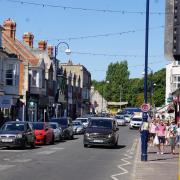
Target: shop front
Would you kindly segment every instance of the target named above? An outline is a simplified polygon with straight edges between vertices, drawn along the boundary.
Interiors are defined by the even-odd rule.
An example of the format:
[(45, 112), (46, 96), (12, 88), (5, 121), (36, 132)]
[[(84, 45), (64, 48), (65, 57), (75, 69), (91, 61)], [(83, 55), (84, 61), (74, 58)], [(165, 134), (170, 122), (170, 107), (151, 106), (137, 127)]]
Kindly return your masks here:
[(172, 93), (173, 97), (173, 101), (175, 109), (175, 120), (177, 124), (180, 120), (180, 88), (178, 89), (174, 92)]

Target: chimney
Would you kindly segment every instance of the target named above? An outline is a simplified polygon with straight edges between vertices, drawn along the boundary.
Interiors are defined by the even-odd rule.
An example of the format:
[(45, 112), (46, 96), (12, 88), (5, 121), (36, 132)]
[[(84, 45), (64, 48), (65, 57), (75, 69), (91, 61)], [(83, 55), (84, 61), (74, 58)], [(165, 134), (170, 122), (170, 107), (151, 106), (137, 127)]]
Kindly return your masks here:
[(48, 48), (48, 54), (51, 59), (53, 57), (53, 53), (54, 47), (51, 45), (49, 45)]
[(38, 46), (39, 50), (43, 50), (42, 51), (46, 50), (47, 44), (48, 43), (44, 40), (40, 40), (42, 41), (39, 41)]
[(16, 23), (12, 20), (10, 18), (6, 20), (5, 19), (3, 26), (5, 31), (4, 32), (5, 34), (14, 40), (15, 40), (16, 28)]
[(23, 34), (23, 40), (29, 47), (33, 48), (33, 43), (34, 35), (32, 33), (28, 32), (27, 32)]

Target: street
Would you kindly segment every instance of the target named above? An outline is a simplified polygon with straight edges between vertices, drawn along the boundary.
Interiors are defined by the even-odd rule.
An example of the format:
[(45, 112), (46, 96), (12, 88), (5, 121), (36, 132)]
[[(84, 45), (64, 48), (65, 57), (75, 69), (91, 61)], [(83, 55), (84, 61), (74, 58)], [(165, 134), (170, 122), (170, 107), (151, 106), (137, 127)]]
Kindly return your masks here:
[(136, 152), (136, 145), (139, 135), (137, 130), (129, 130), (128, 126), (124, 127), (119, 127), (119, 144), (117, 148), (99, 147), (83, 148), (83, 136), (75, 136), (75, 139), (62, 142), (52, 145), (40, 146), (33, 150), (29, 149), (24, 150), (18, 149), (0, 149), (0, 168), (1, 180), (45, 180), (81, 180), (107, 180), (112, 179), (117, 180), (119, 179), (128, 180), (132, 179), (133, 165)]

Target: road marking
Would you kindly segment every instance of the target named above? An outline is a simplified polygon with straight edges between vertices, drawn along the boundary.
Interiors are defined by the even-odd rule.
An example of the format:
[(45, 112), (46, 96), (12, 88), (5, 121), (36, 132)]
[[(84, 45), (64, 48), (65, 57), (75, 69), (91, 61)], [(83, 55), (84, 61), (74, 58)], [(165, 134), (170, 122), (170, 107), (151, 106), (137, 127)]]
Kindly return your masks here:
[(20, 163), (24, 163), (32, 161), (32, 159), (15, 159), (10, 162)]
[(19, 163), (24, 163), (32, 161), (32, 159), (16, 159), (12, 160), (8, 158), (4, 158), (3, 160), (5, 161)]
[(114, 180), (120, 180), (116, 177), (119, 176), (129, 173), (129, 171), (122, 166), (126, 166), (131, 164), (131, 162), (127, 160), (132, 159), (132, 155), (134, 152), (137, 146), (138, 140), (136, 140), (138, 139), (134, 140), (134, 142), (130, 150), (127, 150), (127, 153), (123, 155), (126, 156), (120, 160), (124, 162), (124, 163), (117, 166), (122, 172), (120, 173), (115, 174), (111, 175), (111, 178)]
[(63, 150), (65, 148), (57, 147), (54, 147), (50, 149), (54, 150)]
[(16, 165), (0, 165), (0, 171), (6, 170), (15, 166)]
[(12, 150), (8, 149), (0, 149), (0, 152), (18, 152), (16, 153), (21, 152), (25, 152), (26, 151), (27, 152), (29, 150), (20, 150), (10, 149)]
[(46, 155), (52, 154), (56, 152), (57, 151), (50, 150), (45, 151), (37, 152), (37, 154)]

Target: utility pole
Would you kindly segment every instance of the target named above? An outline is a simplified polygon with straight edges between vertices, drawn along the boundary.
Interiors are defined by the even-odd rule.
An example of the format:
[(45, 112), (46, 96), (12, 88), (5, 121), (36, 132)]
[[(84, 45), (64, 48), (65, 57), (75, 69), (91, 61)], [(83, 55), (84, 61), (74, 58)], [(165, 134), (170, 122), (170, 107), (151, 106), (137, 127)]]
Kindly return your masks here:
[[(147, 88), (148, 72), (148, 48), (149, 32), (149, 8), (150, 0), (146, 0), (146, 23), (145, 40), (145, 68), (144, 85), (144, 102), (146, 105), (148, 101), (147, 94)], [(143, 129), (142, 131), (141, 129), (141, 161), (147, 161), (148, 157), (147, 153), (148, 143), (148, 130)], [(143, 125), (148, 122), (147, 121), (148, 117), (147, 112), (143, 112), (143, 117), (142, 115), (143, 122), (142, 126)]]
[(120, 110), (121, 112), (121, 107), (122, 95), (122, 91), (121, 93), (122, 89), (122, 85), (118, 86), (120, 87)]

